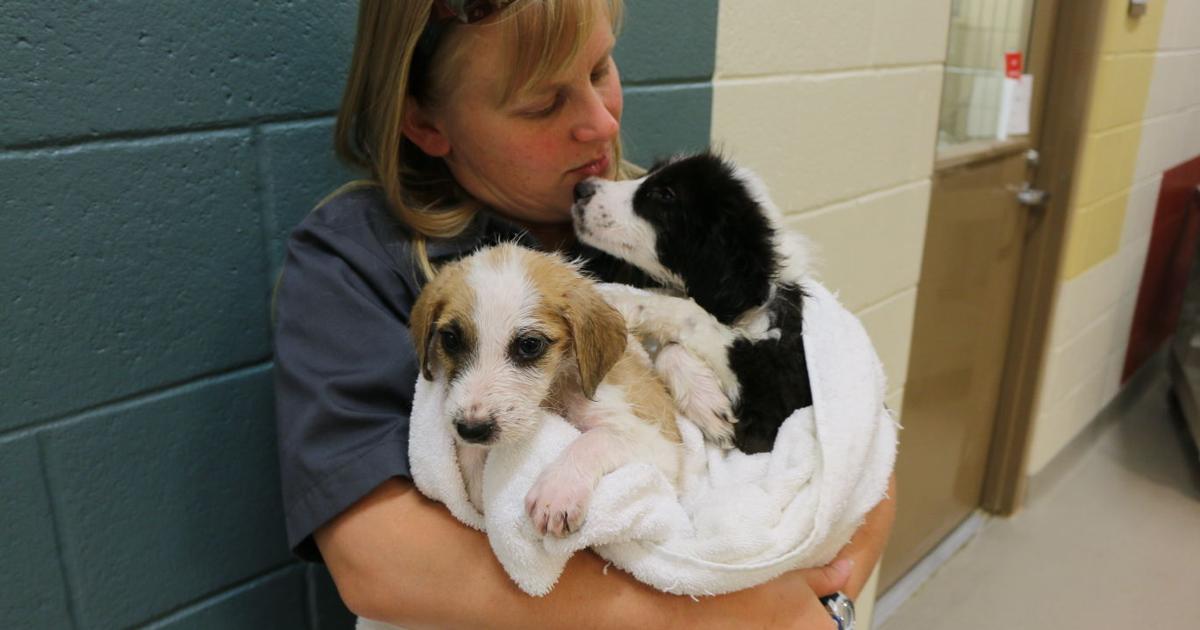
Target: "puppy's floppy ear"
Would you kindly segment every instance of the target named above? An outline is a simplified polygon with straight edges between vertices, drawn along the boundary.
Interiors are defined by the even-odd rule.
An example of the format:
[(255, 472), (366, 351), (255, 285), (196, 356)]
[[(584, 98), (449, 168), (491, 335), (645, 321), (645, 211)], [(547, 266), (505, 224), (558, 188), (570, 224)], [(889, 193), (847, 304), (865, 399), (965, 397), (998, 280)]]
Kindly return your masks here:
[(647, 174), (653, 173), (659, 170), (672, 162), (673, 158), (669, 157), (662, 158), (660, 157), (653, 162), (651, 166), (646, 170)]
[(436, 354), (433, 348), (437, 333), (436, 320), (440, 315), (445, 303), (439, 286), (432, 282), (425, 286), (413, 307), (410, 318), (410, 332), (414, 346), (416, 350), (422, 375), (427, 380), (433, 380), (433, 371), (436, 367)]
[(567, 291), (565, 315), (571, 334), (583, 392), (587, 398), (592, 399), (599, 384), (624, 353), (627, 341), (626, 324), (620, 313), (605, 301), (590, 283), (581, 279), (577, 284)]

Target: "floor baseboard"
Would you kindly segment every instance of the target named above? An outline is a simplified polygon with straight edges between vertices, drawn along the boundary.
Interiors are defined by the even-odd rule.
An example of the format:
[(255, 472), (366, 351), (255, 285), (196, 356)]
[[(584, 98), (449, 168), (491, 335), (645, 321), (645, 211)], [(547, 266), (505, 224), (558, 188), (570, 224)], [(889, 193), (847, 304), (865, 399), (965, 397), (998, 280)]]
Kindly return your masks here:
[(977, 536), (991, 517), (981, 510), (976, 510), (948, 535), (932, 550), (876, 600), (874, 607), (872, 626), (879, 627), (913, 595), (943, 565), (963, 547)]

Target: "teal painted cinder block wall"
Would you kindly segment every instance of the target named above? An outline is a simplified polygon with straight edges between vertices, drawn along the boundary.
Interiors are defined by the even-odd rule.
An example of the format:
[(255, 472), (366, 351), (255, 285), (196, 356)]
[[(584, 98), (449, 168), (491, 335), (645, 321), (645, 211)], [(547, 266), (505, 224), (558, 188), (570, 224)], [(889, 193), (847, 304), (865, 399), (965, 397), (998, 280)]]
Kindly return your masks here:
[[(165, 1), (154, 4), (8, 0), (0, 18), (0, 332), (0, 565), (0, 628), (344, 628), (352, 624), (323, 568), (294, 562), (285, 546), (278, 486), (270, 377), (269, 296), (288, 232), (321, 197), (355, 175), (333, 160), (332, 125), (353, 38), (357, 2), (342, 0), (246, 3)], [(709, 143), (717, 0), (628, 0), (626, 24), (616, 52), (626, 87), (626, 155), (638, 162)]]
[(626, 0), (625, 27), (613, 55), (622, 74), (625, 98), (625, 112), (622, 123), (622, 134), (626, 157), (647, 167), (656, 159), (679, 151), (703, 149), (709, 143), (712, 103), (712, 78), (715, 64), (718, 0)]

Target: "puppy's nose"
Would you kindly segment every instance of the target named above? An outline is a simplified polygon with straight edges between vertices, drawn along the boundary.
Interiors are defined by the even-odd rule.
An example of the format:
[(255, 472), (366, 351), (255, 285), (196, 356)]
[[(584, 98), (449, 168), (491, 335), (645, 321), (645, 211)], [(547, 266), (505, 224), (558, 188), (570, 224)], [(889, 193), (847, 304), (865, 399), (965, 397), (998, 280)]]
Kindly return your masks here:
[(574, 199), (576, 203), (582, 202), (586, 201), (594, 195), (596, 191), (596, 185), (585, 179), (574, 186)]
[(476, 420), (457, 420), (454, 422), (455, 428), (460, 437), (468, 442), (481, 444), (489, 442), (495, 433), (497, 428), (496, 422), (490, 418)]

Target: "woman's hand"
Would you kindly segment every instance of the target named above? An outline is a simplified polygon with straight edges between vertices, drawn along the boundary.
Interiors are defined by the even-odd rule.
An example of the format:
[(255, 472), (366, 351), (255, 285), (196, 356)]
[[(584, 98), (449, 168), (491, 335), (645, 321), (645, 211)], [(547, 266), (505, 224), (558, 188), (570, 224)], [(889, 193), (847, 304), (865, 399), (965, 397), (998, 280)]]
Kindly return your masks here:
[(894, 472), (889, 481), (887, 496), (868, 513), (864, 522), (855, 533), (851, 540), (839, 553), (835, 560), (826, 566), (802, 571), (813, 591), (820, 597), (842, 591), (852, 599), (857, 599), (879, 560), (887, 543), (895, 517), (896, 503), (896, 483)]
[(829, 564), (821, 567), (797, 571), (802, 575), (809, 587), (817, 597), (823, 597), (841, 591), (846, 593), (854, 565), (854, 560), (840, 557)]
[(811, 588), (809, 580), (813, 577), (810, 571), (793, 571), (764, 584), (730, 594), (693, 601), (689, 598), (677, 598), (683, 605), (683, 611), (672, 620), (671, 627), (728, 628), (775, 628), (805, 630), (836, 630), (836, 624)]

